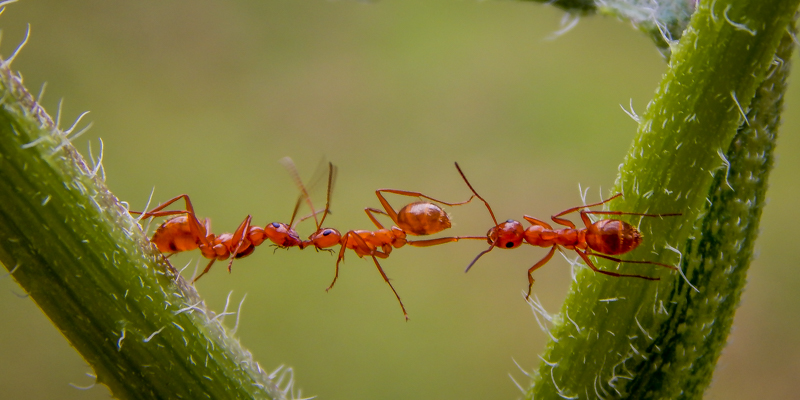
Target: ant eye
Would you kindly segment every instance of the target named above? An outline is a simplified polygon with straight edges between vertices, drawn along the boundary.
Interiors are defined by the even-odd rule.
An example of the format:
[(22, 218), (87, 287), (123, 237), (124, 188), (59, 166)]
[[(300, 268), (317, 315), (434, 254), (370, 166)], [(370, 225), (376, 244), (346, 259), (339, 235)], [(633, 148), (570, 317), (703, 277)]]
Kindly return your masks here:
[(514, 223), (515, 221), (510, 219), (505, 222), (509, 223)]
[(323, 232), (323, 236), (327, 236), (331, 234), (333, 232), (329, 229), (328, 229)]
[(271, 225), (275, 228), (277, 229), (281, 226), (276, 222), (273, 222)]
[(514, 247), (514, 243), (509, 241), (509, 242), (506, 243), (506, 248), (512, 248)]

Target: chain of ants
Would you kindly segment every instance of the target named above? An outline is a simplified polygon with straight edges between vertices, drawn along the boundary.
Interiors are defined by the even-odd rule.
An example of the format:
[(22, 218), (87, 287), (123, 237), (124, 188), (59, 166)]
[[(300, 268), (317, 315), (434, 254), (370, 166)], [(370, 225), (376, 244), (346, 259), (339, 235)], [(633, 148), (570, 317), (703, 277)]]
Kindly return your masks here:
[[(194, 283), (209, 271), (216, 261), (228, 260), (229, 273), (234, 260), (248, 256), (267, 239), (279, 248), (297, 247), (301, 249), (308, 247), (334, 252), (333, 247), (339, 246), (334, 278), (326, 291), (332, 289), (339, 275), (339, 266), (349, 248), (360, 257), (369, 256), (396, 297), (407, 321), (408, 315), (398, 294), (378, 261), (389, 257), (393, 249), (409, 245), (416, 247), (426, 247), (463, 240), (485, 240), (490, 244), (489, 248), (479, 253), (467, 267), (466, 272), (484, 255), (496, 248), (513, 249), (524, 243), (550, 249), (548, 253), (528, 270), (528, 300), (534, 283), (533, 272), (548, 262), (558, 249), (573, 250), (595, 272), (615, 277), (629, 277), (659, 281), (658, 277), (619, 273), (598, 269), (588, 256), (594, 256), (620, 263), (650, 264), (677, 270), (675, 266), (649, 261), (623, 260), (613, 256), (629, 253), (640, 244), (643, 238), (638, 229), (626, 222), (616, 219), (605, 219), (593, 222), (588, 215), (659, 217), (680, 216), (680, 213), (652, 214), (612, 211), (591, 211), (587, 209), (605, 204), (622, 195), (617, 194), (601, 202), (567, 209), (551, 217), (552, 221), (567, 228), (555, 229), (546, 222), (526, 215), (522, 218), (531, 224), (525, 229), (520, 221), (512, 220), (498, 223), (490, 205), (473, 187), (457, 163), (455, 167), (473, 194), (464, 202), (445, 202), (417, 192), (392, 189), (380, 189), (375, 192), (384, 210), (366, 207), (365, 212), (377, 230), (350, 230), (344, 234), (333, 228), (324, 228), (323, 224), (328, 214), (336, 168), (329, 162), (326, 207), (322, 210), (315, 209), (291, 159), (281, 160), (301, 192), (289, 223), (273, 222), (262, 228), (251, 224), (252, 219), (249, 214), (234, 232), (217, 235), (211, 232), (209, 219), (200, 221), (187, 194), (177, 196), (149, 211), (130, 213), (141, 214), (141, 218), (171, 217), (158, 227), (151, 240), (165, 257), (181, 252), (199, 249), (203, 257), (210, 260), (206, 267), (191, 283)], [(485, 236), (456, 236), (410, 241), (407, 236), (425, 236), (440, 232), (451, 227), (450, 216), (438, 205), (457, 206), (469, 203), (476, 197), (486, 205), (494, 224)], [(421, 199), (406, 205), (396, 212), (384, 197), (386, 193)], [(310, 218), (315, 220), (317, 230), (304, 241), (295, 229), (296, 224)], [(563, 216), (578, 211), (585, 227), (578, 228)], [(295, 220), (298, 210), (304, 201), (312, 209), (310, 214)], [(394, 224), (390, 229), (385, 228), (375, 216), (379, 214), (389, 217)], [(163, 210), (182, 199), (185, 203), (185, 210)]]

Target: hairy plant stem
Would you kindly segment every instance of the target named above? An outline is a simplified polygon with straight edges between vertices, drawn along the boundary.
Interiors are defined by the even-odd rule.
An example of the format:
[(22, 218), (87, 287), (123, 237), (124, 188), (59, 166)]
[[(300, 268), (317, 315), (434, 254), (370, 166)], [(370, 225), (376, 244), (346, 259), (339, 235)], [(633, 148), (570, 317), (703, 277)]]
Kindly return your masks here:
[(292, 374), (286, 368), (268, 376), (221, 324), (220, 317), (206, 308), (197, 294), (152, 247), (135, 220), (109, 191), (98, 175), (99, 166), (88, 167), (69, 141), (70, 130), (63, 133), (22, 85), (20, 78), (9, 69), (8, 62), (0, 60), (0, 230), (0, 260), (11, 274), (95, 371), (97, 382), (108, 386), (114, 396), (123, 399), (159, 398), (218, 399), (286, 398), (292, 382), (280, 389), (275, 375)]
[[(578, 275), (552, 331), (554, 339), (550, 342), (528, 393), (530, 398), (701, 398), (726, 339), (750, 259), (764, 197), (779, 116), (792, 45), (787, 29), (799, 1), (715, 1), (702, 2), (676, 48), (660, 87), (640, 121), (638, 135), (622, 166), (615, 190), (625, 193), (624, 200), (612, 203), (612, 210), (658, 213), (683, 212), (681, 217), (638, 219), (646, 242), (624, 259), (680, 264), (687, 278), (653, 265), (648, 274), (662, 278), (658, 283), (628, 278), (609, 278), (584, 269)], [(621, 264), (621, 272), (642, 273), (643, 266)], [(600, 260), (597, 267), (613, 270), (617, 265)], [(739, 128), (748, 109), (747, 122)]]

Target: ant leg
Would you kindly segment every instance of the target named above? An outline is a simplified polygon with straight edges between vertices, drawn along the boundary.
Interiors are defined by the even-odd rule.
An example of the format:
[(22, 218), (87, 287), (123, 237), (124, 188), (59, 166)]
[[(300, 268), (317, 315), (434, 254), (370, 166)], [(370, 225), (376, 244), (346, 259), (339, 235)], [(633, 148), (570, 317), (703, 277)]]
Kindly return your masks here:
[[(595, 203), (583, 206), (574, 207), (561, 212), (551, 217), (554, 222), (567, 226), (574, 229), (577, 227), (571, 221), (558, 217), (580, 210), (593, 207), (602, 205), (607, 203), (621, 196), (622, 196), (621, 192), (609, 198), (598, 203)], [(587, 219), (583, 218), (583, 213), (582, 218), (586, 224)], [(590, 222), (587, 226), (591, 225)]]
[(417, 247), (428, 247), (451, 242), (456, 242), (462, 239), (469, 239), (486, 240), (486, 236), (459, 236), (455, 237), (448, 237), (432, 239), (411, 241), (406, 241), (406, 244)]
[(658, 214), (636, 213), (632, 212), (612, 211), (581, 211), (586, 214), (609, 215), (628, 215), (650, 217), (658, 217), (677, 216), (681, 216), (683, 213), (670, 213)]
[(191, 283), (192, 285), (210, 270), (210, 269), (215, 262), (216, 260), (216, 258), (212, 258), (208, 265), (205, 268), (198, 276), (193, 279)]
[[(249, 232), (251, 220), (251, 216), (249, 214), (245, 219), (240, 225), (235, 232), (231, 240), (231, 244), (236, 243), (236, 248), (231, 247), (232, 251), (231, 252), (230, 261), (228, 265), (228, 271), (230, 274), (231, 270), (232, 264), (238, 253), (242, 250), (242, 246), (246, 240), (246, 233)], [(248, 246), (252, 244), (248, 242)]]
[(339, 255), (337, 259), (334, 279), (326, 291), (328, 291), (334, 286), (339, 274), (339, 263), (344, 260), (346, 250), (348, 243), (351, 239), (356, 243), (353, 249), (360, 257), (364, 255), (369, 255), (373, 257), (386, 258), (390, 255), (388, 253), (382, 252), (370, 247), (355, 231), (349, 231), (342, 238)]
[(381, 244), (377, 245), (383, 247), (383, 251), (377, 249), (375, 245), (371, 246), (367, 243), (366, 239), (362, 238), (361, 236), (354, 232), (352, 236), (356, 244), (352, 249), (361, 257), (366, 256), (364, 255), (375, 256), (384, 259), (388, 258), (392, 250), (392, 246), (387, 244)]
[[(529, 216), (528, 215), (524, 215), (524, 219), (530, 223), (534, 225), (540, 226), (544, 228), (549, 230), (553, 230), (553, 229), (549, 224), (545, 222)], [(576, 228), (573, 225), (572, 228)]]
[(615, 262), (622, 263), (647, 264), (657, 265), (673, 270), (677, 271), (679, 269), (672, 265), (665, 264), (651, 261), (643, 261), (625, 260), (590, 251), (591, 250), (586, 250), (586, 254), (589, 255), (604, 258)]
[(385, 199), (381, 193), (385, 192), (400, 195), (411, 197), (419, 197), (449, 206), (453, 206), (462, 205), (469, 203), (473, 200), (475, 196), (471, 196), (468, 200), (461, 202), (447, 202), (436, 199), (418, 192), (409, 191), (393, 189), (380, 189), (376, 191), (376, 195), (380, 198), (382, 204), (389, 204)]
[[(144, 214), (147, 219), (150, 214), (156, 212), (160, 211), (183, 198), (185, 202), (186, 210), (185, 212), (189, 213), (194, 214), (193, 206), (187, 194), (183, 194), (178, 196), (177, 196), (160, 205), (148, 212), (141, 213), (137, 212), (132, 212), (138, 214)], [(175, 214), (185, 213), (183, 212), (179, 212)], [(174, 214), (166, 214), (169, 215), (176, 215)]]
[(446, 205), (451, 206), (461, 205), (469, 203), (475, 196), (471, 196), (467, 201), (454, 203), (445, 202), (428, 196), (418, 192), (407, 191), (394, 189), (380, 189), (375, 192), (380, 202), (386, 211), (386, 213), (393, 221), (397, 221), (397, 214), (382, 194), (383, 192), (412, 197), (419, 197)]
[(532, 275), (534, 271), (547, 263), (553, 257), (554, 253), (557, 248), (558, 247), (554, 245), (545, 257), (544, 257), (531, 267), (528, 271), (529, 289), (525, 299), (528, 300), (530, 296), (532, 290), (532, 286), (535, 280)]
[(183, 210), (177, 211), (155, 211), (147, 212), (129, 211), (130, 214), (141, 215), (145, 216), (141, 218), (154, 218), (167, 216), (178, 215), (188, 214), (190, 212)]
[(683, 214), (679, 213), (655, 214), (638, 213), (617, 211), (590, 211), (582, 210), (580, 212), (581, 218), (583, 222), (588, 229), (593, 223), (590, 218), (589, 220), (588, 214), (601, 215), (629, 215), (647, 217), (658, 217), (679, 216)]
[(556, 216), (551, 216), (551, 219), (555, 222), (561, 225), (563, 225), (573, 229), (576, 229), (576, 227), (572, 221), (562, 218), (560, 218)]
[[(388, 284), (395, 295), (400, 305), (406, 319), (408, 321), (408, 316), (404, 306), (398, 294), (380, 265), (376, 257), (383, 258), (388, 258), (389, 254), (377, 250), (370, 247), (363, 238), (353, 231), (349, 231), (345, 236), (340, 253), (339, 260), (337, 260), (337, 277), (338, 275), (338, 262), (344, 258), (344, 251), (346, 248), (347, 241), (353, 238), (356, 243), (356, 246), (353, 250), (357, 253), (371, 256), (379, 272), (387, 284)], [(332, 282), (331, 287), (334, 286)], [(334, 280), (335, 283), (336, 278)]]
[(326, 290), (326, 292), (333, 288), (335, 283), (338, 278), (339, 272), (339, 263), (344, 260), (345, 252), (347, 248), (347, 243), (351, 235), (355, 235), (354, 231), (348, 231), (342, 238), (340, 250), (339, 255), (336, 262), (334, 279)]
[(406, 322), (409, 318), (405, 308), (398, 294), (391, 283), (389, 279), (385, 273), (377, 260), (373, 254), (372, 258), (378, 270), (385, 281), (388, 284), (395, 295), (400, 305), (406, 320)]
[[(146, 218), (174, 215), (186, 214), (190, 217), (191, 223), (189, 224), (192, 234), (199, 238), (203, 244), (210, 246), (210, 243), (206, 237), (209, 230), (203, 228), (196, 216), (190, 199), (188, 195), (182, 194), (171, 199), (148, 212), (138, 213), (140, 212), (129, 212), (133, 214), (142, 214)], [(162, 211), (163, 209), (180, 200), (180, 199), (184, 199), (186, 208), (184, 211)]]
[(621, 194), (622, 193), (618, 193), (613, 196), (607, 199), (600, 202), (582, 206), (574, 207), (561, 212), (555, 215), (554, 217), (559, 217), (576, 211), (581, 209), (594, 207), (602, 205), (607, 203), (623, 195)]
[(586, 206), (581, 206), (569, 208), (553, 216), (552, 215), (553, 220), (563, 215), (569, 214), (579, 210), (583, 208), (588, 208), (600, 206), (607, 203), (612, 200), (616, 199), (618, 197), (622, 196), (622, 193), (618, 193), (598, 203), (590, 204), (584, 205)]
[[(632, 277), (639, 278), (647, 280), (656, 281), (661, 279), (657, 277), (651, 277), (639, 275), (631, 274), (622, 274), (603, 270), (599, 269), (592, 263), (587, 254), (576, 249), (575, 250), (584, 261), (590, 268), (596, 272), (607, 275), (617, 277)], [(590, 255), (596, 255), (594, 252)]]
[(364, 210), (370, 220), (380, 229), (385, 229), (383, 225), (377, 220), (373, 213), (376, 213), (389, 216), (394, 221), (396, 220), (397, 214), (392, 210), (394, 217), (388, 213), (384, 211), (373, 208), (365, 208)]

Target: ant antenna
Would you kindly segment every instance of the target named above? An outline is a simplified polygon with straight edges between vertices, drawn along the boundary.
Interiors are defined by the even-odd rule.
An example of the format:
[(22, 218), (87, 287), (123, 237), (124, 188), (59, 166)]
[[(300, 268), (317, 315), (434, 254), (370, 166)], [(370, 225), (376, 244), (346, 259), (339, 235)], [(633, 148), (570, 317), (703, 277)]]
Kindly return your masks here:
[[(494, 214), (492, 209), (487, 201), (481, 196), (477, 192), (470, 183), (461, 169), (457, 162), (454, 163), (459, 173), (463, 179), (475, 196), (479, 198), (486, 206), (495, 224), (495, 227), (499, 225)], [(469, 271), (472, 266), (484, 255), (491, 251), (497, 246), (497, 242), (491, 244), (489, 248), (479, 253), (467, 267), (465, 270), (465, 273)]]
[(496, 226), (499, 225), (496, 219), (492, 209), (487, 201), (475, 191), (475, 190), (464, 174), (457, 162), (454, 163), (459, 173), (463, 179), (475, 196), (479, 198), (486, 206)]
[(465, 270), (466, 274), (470, 269), (478, 260), (480, 258), (484, 255), (492, 250), (496, 247), (496, 243), (492, 243), (488, 249), (483, 251), (477, 255), (473, 261), (469, 264)]
[(300, 178), (293, 160), (289, 157), (284, 157), (279, 162), (286, 168), (290, 175), (302, 192), (296, 203), (289, 226), (292, 227), (296, 215), (301, 203), (305, 200), (309, 206), (316, 222), (318, 222), (316, 216), (316, 211), (310, 199), (308, 191)]
[(337, 172), (337, 168), (329, 161), (329, 166), (328, 187), (326, 201), (326, 207), (317, 227), (317, 229), (320, 229), (325, 219), (330, 212), (330, 207), (331, 195), (333, 190), (333, 186), (335, 182)]

